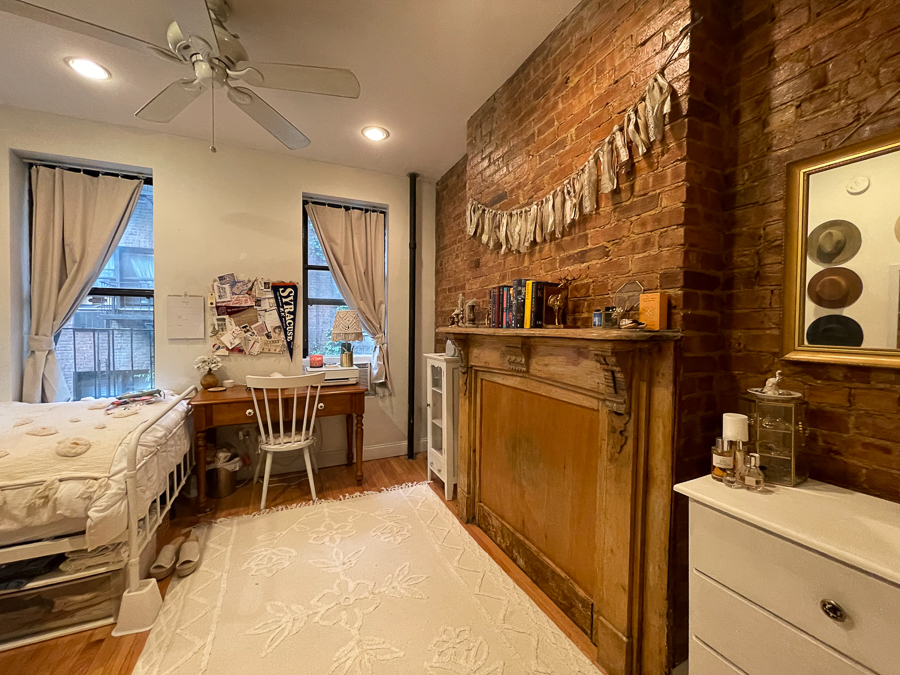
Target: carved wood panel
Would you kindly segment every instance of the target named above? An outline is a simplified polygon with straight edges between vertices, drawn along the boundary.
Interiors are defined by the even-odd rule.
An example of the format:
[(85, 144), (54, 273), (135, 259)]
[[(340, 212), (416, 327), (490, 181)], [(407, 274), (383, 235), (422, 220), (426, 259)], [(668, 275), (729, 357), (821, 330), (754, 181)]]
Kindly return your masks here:
[[(467, 384), (460, 401), (459, 517), (477, 523), (530, 576), (597, 645), (597, 660), (613, 675), (665, 671), (668, 538), (674, 406), (674, 348), (661, 337), (624, 339), (577, 339), (572, 330), (558, 336), (506, 334), (475, 329), (455, 337), (465, 359)], [(581, 467), (582, 474), (572, 474), (569, 465)], [(578, 410), (593, 410), (590, 416), (579, 415)], [(556, 500), (546, 498), (551, 492), (560, 494)]]

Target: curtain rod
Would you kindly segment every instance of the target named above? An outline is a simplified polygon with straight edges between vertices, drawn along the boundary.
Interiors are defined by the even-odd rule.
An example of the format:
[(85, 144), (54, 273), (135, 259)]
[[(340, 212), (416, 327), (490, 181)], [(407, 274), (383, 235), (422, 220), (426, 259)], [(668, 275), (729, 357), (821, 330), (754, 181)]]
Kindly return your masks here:
[(303, 204), (304, 206), (308, 204), (333, 208), (341, 208), (345, 210), (358, 210), (369, 213), (379, 213), (386, 214), (387, 210), (382, 208), (378, 208), (346, 205), (348, 204), (333, 203), (317, 200), (303, 199)]
[(53, 162), (49, 161), (26, 160), (24, 161), (30, 166), (38, 166), (46, 168), (59, 169), (82, 173), (89, 175), (103, 175), (142, 180), (145, 184), (152, 185), (153, 181), (152, 176), (143, 175), (125, 172), (120, 172), (92, 167), (86, 166), (79, 166)]

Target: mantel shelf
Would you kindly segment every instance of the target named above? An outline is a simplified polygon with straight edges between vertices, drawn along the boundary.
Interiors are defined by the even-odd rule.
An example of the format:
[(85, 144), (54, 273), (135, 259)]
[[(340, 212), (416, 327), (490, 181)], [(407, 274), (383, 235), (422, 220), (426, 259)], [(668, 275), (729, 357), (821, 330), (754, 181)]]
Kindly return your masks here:
[(451, 336), (466, 336), (473, 335), (495, 337), (530, 337), (576, 339), (598, 341), (618, 341), (625, 342), (678, 340), (681, 336), (681, 332), (676, 330), (658, 331), (614, 329), (591, 329), (569, 328), (550, 329), (546, 328), (536, 329), (501, 329), (495, 328), (450, 326), (438, 328), (436, 332), (440, 335)]

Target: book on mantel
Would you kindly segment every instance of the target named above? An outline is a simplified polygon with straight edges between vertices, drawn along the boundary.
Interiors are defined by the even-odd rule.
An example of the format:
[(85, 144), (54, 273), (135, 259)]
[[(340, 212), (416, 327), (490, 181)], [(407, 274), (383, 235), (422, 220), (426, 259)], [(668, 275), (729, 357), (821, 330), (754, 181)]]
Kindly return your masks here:
[(546, 306), (546, 298), (559, 290), (559, 284), (550, 282), (528, 279), (515, 279), (508, 285), (502, 285), (491, 288), (489, 293), (491, 321), (492, 328), (541, 328), (548, 322), (553, 323), (553, 309)]

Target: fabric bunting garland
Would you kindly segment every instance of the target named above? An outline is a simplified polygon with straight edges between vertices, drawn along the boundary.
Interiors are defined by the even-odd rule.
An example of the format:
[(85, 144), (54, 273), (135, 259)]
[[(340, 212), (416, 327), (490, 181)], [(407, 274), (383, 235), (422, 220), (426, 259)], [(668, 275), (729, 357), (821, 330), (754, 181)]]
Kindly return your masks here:
[(598, 192), (608, 194), (618, 189), (618, 174), (628, 170), (633, 163), (632, 151), (639, 158), (650, 152), (652, 143), (662, 140), (665, 117), (671, 110), (672, 87), (660, 70), (651, 80), (638, 101), (626, 111), (623, 123), (615, 125), (611, 133), (591, 155), (587, 162), (541, 200), (530, 205), (509, 211), (498, 211), (470, 199), (467, 211), (466, 232), (469, 237), (479, 237), (482, 244), (503, 254), (510, 252), (525, 252), (532, 245), (561, 238), (580, 217), (594, 213), (598, 206)]

